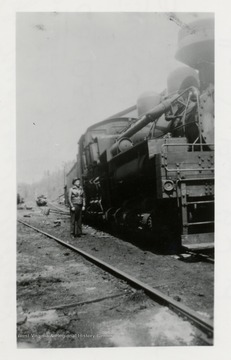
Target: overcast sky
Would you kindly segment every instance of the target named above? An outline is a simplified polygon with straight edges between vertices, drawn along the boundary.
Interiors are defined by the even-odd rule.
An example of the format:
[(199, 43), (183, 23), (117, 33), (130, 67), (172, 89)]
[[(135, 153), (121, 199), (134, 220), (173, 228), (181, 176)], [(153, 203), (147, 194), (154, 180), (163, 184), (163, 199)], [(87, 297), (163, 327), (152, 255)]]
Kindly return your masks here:
[[(166, 88), (166, 80), (169, 73), (176, 68), (182, 65), (174, 59), (177, 45), (177, 38), (180, 27), (176, 22), (169, 20), (167, 14), (161, 13), (18, 13), (16, 27), (16, 92), (17, 142), (17, 181), (30, 183), (39, 180), (47, 169), (53, 171), (62, 167), (64, 162), (75, 159), (77, 148), (77, 141), (86, 128), (94, 123), (102, 120), (136, 103), (137, 99), (143, 92), (153, 90), (159, 92)], [(181, 21), (187, 22), (206, 16), (201, 14), (186, 14), (182, 13), (177, 15)]]

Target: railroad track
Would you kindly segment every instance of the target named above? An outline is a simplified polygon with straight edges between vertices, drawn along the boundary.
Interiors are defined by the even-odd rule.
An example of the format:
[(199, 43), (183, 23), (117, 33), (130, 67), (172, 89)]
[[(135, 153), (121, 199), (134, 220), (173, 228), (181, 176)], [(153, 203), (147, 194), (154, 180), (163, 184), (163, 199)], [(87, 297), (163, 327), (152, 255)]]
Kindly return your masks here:
[(133, 277), (111, 265), (84, 251), (79, 248), (75, 247), (64, 241), (31, 225), (19, 219), (18, 222), (54, 240), (60, 244), (73, 251), (79, 254), (88, 260), (104, 270), (117, 277), (124, 280), (128, 283), (134, 288), (143, 290), (148, 296), (158, 303), (162, 305), (166, 306), (185, 319), (186, 319), (202, 331), (205, 335), (205, 340), (207, 344), (212, 345), (213, 343), (213, 325), (212, 321), (206, 319), (200, 316), (198, 313), (168, 296), (164, 294), (156, 289)]
[(206, 254), (200, 251), (191, 251), (187, 250), (184, 252), (190, 255), (195, 257), (196, 258), (200, 258), (206, 261), (210, 262), (214, 264), (215, 261), (214, 258), (209, 255)]
[[(199, 249), (191, 250), (188, 249), (183, 247), (185, 253), (195, 257), (196, 258), (200, 258), (204, 260), (209, 262), (214, 263), (214, 257), (211, 256), (206, 254), (206, 253)], [(52, 212), (58, 215), (65, 215), (69, 216), (70, 214), (68, 210), (65, 210), (55, 204), (51, 202), (47, 203), (52, 207), (51, 212)], [(205, 251), (207, 250), (206, 248)]]
[(50, 209), (52, 212), (56, 212), (57, 214), (60, 213), (58, 214), (70, 215), (70, 212), (69, 211), (64, 209), (60, 207), (55, 204), (51, 203), (53, 202), (48, 202), (48, 204), (51, 208)]

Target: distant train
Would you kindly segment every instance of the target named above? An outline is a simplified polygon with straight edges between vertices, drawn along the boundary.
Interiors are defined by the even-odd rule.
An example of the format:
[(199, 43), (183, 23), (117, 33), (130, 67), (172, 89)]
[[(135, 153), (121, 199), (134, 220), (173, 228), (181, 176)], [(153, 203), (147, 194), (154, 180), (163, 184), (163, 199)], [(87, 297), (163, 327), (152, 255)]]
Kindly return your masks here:
[[(174, 244), (177, 238), (180, 244), (189, 248), (209, 246), (213, 244), (214, 222), (214, 19), (207, 19), (194, 22), (180, 30), (176, 58), (185, 65), (170, 74), (167, 81), (167, 89), (160, 94), (147, 93), (140, 96), (135, 107), (125, 116), (116, 116), (90, 126), (80, 138), (76, 168), (68, 174), (69, 184), (75, 175), (81, 177), (86, 195), (86, 217), (138, 232), (145, 238), (150, 238), (163, 243)], [(138, 115), (133, 116), (135, 108)]]

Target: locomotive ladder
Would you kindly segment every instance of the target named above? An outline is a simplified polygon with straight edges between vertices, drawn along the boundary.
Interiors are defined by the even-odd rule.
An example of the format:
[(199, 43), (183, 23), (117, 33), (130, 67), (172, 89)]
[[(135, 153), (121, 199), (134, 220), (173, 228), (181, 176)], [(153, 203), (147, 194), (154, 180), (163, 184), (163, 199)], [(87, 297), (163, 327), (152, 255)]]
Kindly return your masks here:
[[(182, 246), (183, 246), (189, 249), (197, 249), (214, 248), (214, 233), (195, 233), (189, 234), (189, 227), (194, 226), (192, 227), (197, 227), (210, 224), (214, 224), (214, 221), (209, 221), (191, 222), (189, 221), (188, 208), (189, 205), (198, 204), (205, 204), (214, 203), (214, 200), (190, 201), (188, 201), (187, 186), (187, 180), (190, 181), (190, 179), (185, 180), (181, 180), (179, 185), (181, 186), (179, 187), (181, 202), (180, 207), (181, 205), (181, 210), (183, 230), (182, 239)], [(197, 181), (194, 178), (193, 181)]]

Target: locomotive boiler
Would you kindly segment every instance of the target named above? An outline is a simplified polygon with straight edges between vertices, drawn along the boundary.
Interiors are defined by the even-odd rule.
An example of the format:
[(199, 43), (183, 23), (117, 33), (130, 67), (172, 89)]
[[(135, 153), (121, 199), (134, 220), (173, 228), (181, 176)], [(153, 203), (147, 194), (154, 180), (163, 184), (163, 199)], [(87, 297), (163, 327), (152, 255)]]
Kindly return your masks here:
[(214, 218), (214, 23), (212, 18), (191, 23), (180, 30), (176, 58), (185, 64), (170, 74), (167, 80), (167, 89), (160, 94), (146, 93), (139, 97), (136, 107), (138, 116), (132, 114), (116, 116), (92, 125), (80, 138), (77, 160), (78, 175), (82, 180), (86, 196), (86, 217), (107, 222), (119, 228), (129, 229), (140, 233), (140, 237), (149, 238), (164, 244), (175, 244), (178, 239), (182, 245), (189, 248), (213, 246)]

